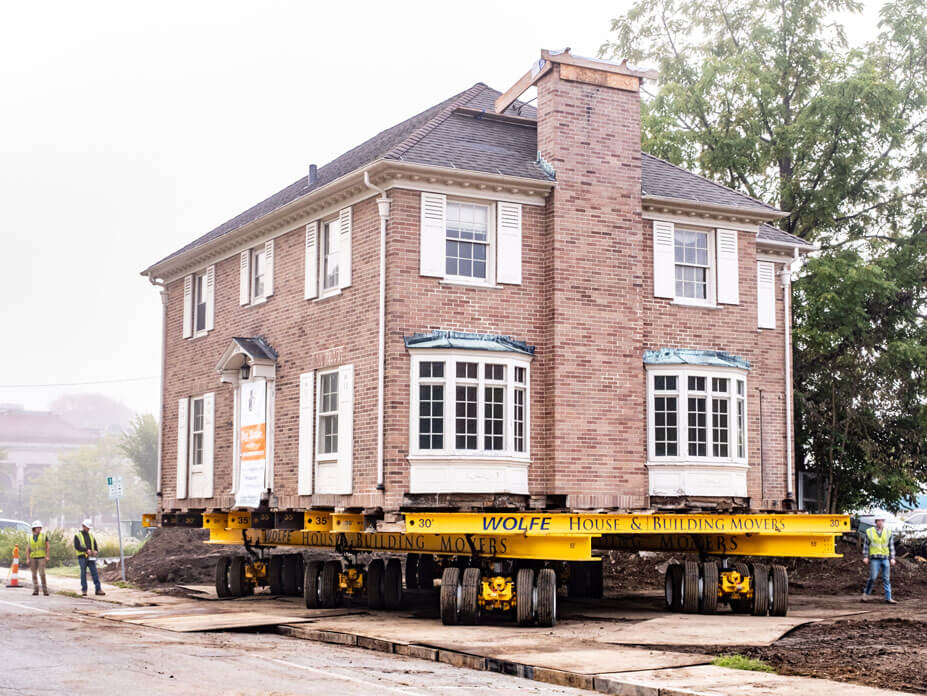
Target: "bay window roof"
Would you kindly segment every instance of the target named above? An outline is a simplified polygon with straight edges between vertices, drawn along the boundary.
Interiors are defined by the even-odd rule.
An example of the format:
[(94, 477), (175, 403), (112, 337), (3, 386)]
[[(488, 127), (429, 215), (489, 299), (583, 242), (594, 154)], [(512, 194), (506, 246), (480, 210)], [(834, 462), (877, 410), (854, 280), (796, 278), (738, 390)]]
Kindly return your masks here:
[(733, 368), (747, 370), (751, 368), (749, 361), (741, 357), (732, 355), (723, 351), (686, 349), (680, 349), (660, 348), (662, 349), (645, 351), (643, 361), (645, 365), (694, 365)]
[(507, 336), (451, 331), (436, 330), (429, 333), (422, 333), (404, 337), (405, 344), (408, 349), (451, 349), (502, 352), (518, 353), (526, 355), (534, 355), (535, 347)]

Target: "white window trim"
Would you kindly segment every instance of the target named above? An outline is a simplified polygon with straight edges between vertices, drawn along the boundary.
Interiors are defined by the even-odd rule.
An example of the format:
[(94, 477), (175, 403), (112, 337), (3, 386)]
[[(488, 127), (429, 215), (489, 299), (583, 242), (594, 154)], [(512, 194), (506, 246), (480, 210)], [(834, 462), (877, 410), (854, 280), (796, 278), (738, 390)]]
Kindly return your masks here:
[[(720, 308), (717, 302), (717, 281), (716, 277), (718, 265), (716, 255), (716, 238), (717, 230), (695, 226), (675, 225), (673, 233), (673, 248), (674, 252), (672, 273), (674, 293), (673, 304), (714, 308)], [(675, 269), (678, 264), (675, 259), (675, 244), (676, 234), (681, 231), (687, 231), (702, 234), (707, 234), (708, 250), (708, 263), (706, 275), (707, 286), (706, 291), (706, 299), (692, 298), (681, 296), (676, 293)]]
[(265, 269), (264, 273), (265, 279), (265, 291), (266, 289), (267, 262), (266, 253), (266, 248), (263, 244), (249, 250), (250, 261), (249, 266), (249, 289), (250, 301), (249, 306), (253, 306), (261, 304), (267, 301), (267, 295), (261, 295), (259, 296), (255, 294), (255, 277), (256, 267), (255, 258), (257, 253), (265, 253), (264, 264), (265, 262)]
[[(207, 279), (208, 268), (203, 270), (204, 271), (193, 274), (192, 328), (192, 332), (191, 339), (201, 338), (208, 335), (208, 321), (207, 317), (209, 310), (208, 304), (209, 300), (208, 296)], [(203, 292), (206, 297), (203, 298), (205, 307), (204, 316), (204, 325), (202, 329), (197, 330), (196, 326), (197, 320), (197, 303), (200, 298), (198, 288), (199, 278), (202, 278)]]
[[(729, 466), (741, 468), (749, 465), (749, 407), (747, 398), (749, 385), (747, 371), (743, 369), (686, 365), (649, 366), (646, 371), (647, 387), (647, 422), (648, 466), (655, 465)], [(677, 376), (677, 388), (674, 393), (677, 398), (677, 456), (655, 456), (655, 417), (654, 400), (658, 393), (654, 388), (654, 376)], [(706, 457), (688, 455), (688, 377), (706, 377)], [(728, 442), (729, 457), (711, 457), (713, 441), (712, 406), (711, 377), (729, 379)], [(737, 457), (737, 445), (738, 433), (736, 413), (736, 380), (743, 380), (745, 385), (744, 406), (744, 457)]]
[[(314, 446), (315, 464), (338, 463), (342, 444), (340, 434), (341, 405), (340, 400), (340, 379), (339, 368), (318, 371), (316, 377), (316, 393), (315, 404), (316, 408), (315, 425), (316, 436)], [(322, 411), (322, 378), (333, 374), (339, 377), (336, 392), (336, 398), (338, 398), (338, 407), (335, 412), (339, 426), (336, 430), (338, 448), (335, 452), (321, 453), (321, 440), (323, 433), (321, 425), (321, 418), (331, 413)]]
[[(409, 460), (421, 462), (448, 462), (473, 461), (487, 464), (500, 463), (531, 463), (531, 387), (530, 356), (487, 351), (422, 349), (417, 351), (413, 349), (410, 364), (410, 386)], [(444, 450), (419, 449), (418, 421), (419, 417), (419, 371), (420, 362), (444, 361), (445, 365), (445, 376), (443, 380), (429, 377), (422, 380), (430, 384), (443, 383), (444, 387)], [(454, 446), (456, 438), (455, 428), (456, 398), (456, 364), (458, 362), (478, 362), (477, 375), (478, 394), (477, 405), (477, 450), (457, 450)], [(505, 383), (506, 395), (505, 447), (501, 450), (485, 450), (484, 386), (503, 383), (491, 380), (485, 381), (485, 363), (501, 364), (507, 366)], [(516, 388), (525, 389), (525, 452), (516, 452), (514, 448), (514, 393)], [(524, 385), (515, 382), (515, 367), (524, 367), (526, 375)]]
[[(206, 436), (205, 425), (205, 395), (190, 397), (189, 406), (187, 441), (188, 479), (192, 473), (203, 471), (205, 460), (196, 465), (194, 462), (195, 451), (194, 444), (194, 436), (196, 432), (201, 432), (203, 439), (203, 455), (205, 458), (205, 440)], [(204, 428), (200, 431), (194, 431), (194, 422), (195, 406), (196, 402), (202, 402)]]
[[(455, 196), (446, 198), (445, 207), (444, 247), (442, 255), (444, 272), (440, 282), (446, 284), (485, 288), (500, 288), (496, 281), (496, 258), (497, 246), (495, 217), (497, 213), (497, 203)], [(451, 204), (462, 204), (479, 206), (487, 209), (486, 277), (482, 279), (468, 276), (453, 275), (446, 272), (447, 254), (446, 250), (447, 236), (447, 207)]]
[(318, 296), (316, 302), (342, 293), (340, 278), (342, 261), (341, 258), (340, 239), (338, 239), (339, 247), (335, 254), (338, 262), (339, 270), (339, 282), (330, 288), (325, 288), (325, 256), (324, 245), (326, 230), (331, 224), (333, 233), (337, 238), (340, 234), (339, 219), (339, 214), (333, 217), (319, 222), (319, 239), (317, 244), (318, 252)]

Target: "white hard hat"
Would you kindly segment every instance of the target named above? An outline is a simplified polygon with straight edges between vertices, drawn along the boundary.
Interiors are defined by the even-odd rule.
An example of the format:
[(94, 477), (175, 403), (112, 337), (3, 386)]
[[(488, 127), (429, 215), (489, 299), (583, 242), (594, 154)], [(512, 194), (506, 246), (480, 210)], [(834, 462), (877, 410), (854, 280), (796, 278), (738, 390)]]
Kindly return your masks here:
[(43, 527), (42, 521), (38, 520), (34, 520), (31, 525), (31, 528), (39, 528)]
[(83, 520), (82, 525), (88, 528), (88, 529), (92, 527), (92, 520), (88, 518), (88, 519)]

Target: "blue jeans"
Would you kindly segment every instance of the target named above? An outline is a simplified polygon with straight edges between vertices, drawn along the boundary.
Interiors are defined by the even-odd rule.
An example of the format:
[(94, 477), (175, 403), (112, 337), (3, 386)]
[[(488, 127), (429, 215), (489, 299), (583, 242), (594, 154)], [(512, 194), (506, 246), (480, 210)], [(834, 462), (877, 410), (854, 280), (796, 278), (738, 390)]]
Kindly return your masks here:
[(101, 590), (101, 585), (98, 574), (95, 559), (89, 559), (85, 556), (78, 557), (81, 574), (81, 586), (82, 592), (86, 592), (88, 588), (87, 579), (87, 569), (89, 568), (96, 590)]
[(891, 600), (890, 571), (890, 562), (889, 558), (870, 558), (869, 565), (870, 574), (864, 590), (865, 595), (871, 595), (874, 584), (878, 577), (880, 569), (882, 573), (882, 582), (886, 600)]

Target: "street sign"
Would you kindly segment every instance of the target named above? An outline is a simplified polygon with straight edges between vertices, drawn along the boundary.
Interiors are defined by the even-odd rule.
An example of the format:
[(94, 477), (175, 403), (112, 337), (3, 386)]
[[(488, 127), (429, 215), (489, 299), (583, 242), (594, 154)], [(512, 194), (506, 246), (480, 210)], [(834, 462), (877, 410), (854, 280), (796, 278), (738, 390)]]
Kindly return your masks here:
[(109, 499), (116, 499), (121, 498), (124, 494), (123, 484), (121, 476), (111, 476), (106, 478), (109, 491)]

